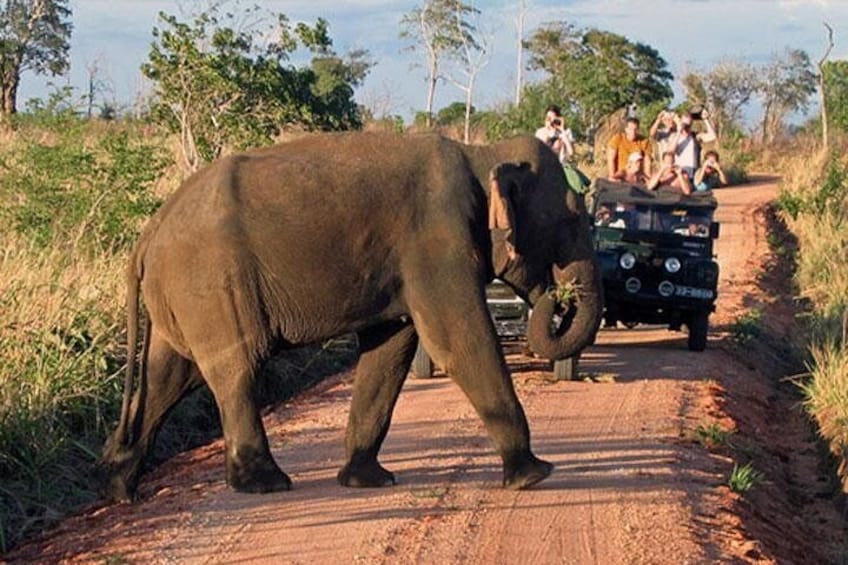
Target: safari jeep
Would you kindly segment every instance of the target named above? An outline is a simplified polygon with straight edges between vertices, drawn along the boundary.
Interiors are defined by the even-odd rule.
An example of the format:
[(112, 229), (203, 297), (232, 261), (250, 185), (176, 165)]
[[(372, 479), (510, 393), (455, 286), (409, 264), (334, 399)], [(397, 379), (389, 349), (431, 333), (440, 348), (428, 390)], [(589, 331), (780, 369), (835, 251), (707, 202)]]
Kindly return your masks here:
[(712, 219), (717, 204), (710, 191), (686, 195), (671, 187), (649, 192), (643, 187), (598, 179), (591, 209), (594, 217), (594, 242), (603, 280), (605, 304), (604, 322), (607, 327), (614, 327), (619, 321), (629, 328), (639, 323), (666, 324), (673, 330), (680, 330), (683, 325), (688, 326), (688, 349), (702, 352), (706, 346), (710, 314), (715, 308), (719, 268), (713, 254), (713, 243), (719, 233), (719, 224)]

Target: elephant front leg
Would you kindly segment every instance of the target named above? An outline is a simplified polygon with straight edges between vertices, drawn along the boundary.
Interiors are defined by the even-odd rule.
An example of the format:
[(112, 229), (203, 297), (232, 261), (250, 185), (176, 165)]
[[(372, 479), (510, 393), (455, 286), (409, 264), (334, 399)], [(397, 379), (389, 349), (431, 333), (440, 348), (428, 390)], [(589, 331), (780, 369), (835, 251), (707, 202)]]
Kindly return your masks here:
[[(516, 395), (483, 294), (478, 288), (447, 282), (445, 287), (412, 294), (414, 318), (417, 330), (426, 347), (437, 363), (443, 366), (468, 397), (484, 424), (503, 461), (503, 486), (513, 489), (524, 489), (550, 476), (553, 465), (536, 457), (531, 451), (529, 429), (524, 411)], [(451, 281), (448, 277), (429, 279)]]
[(394, 475), (379, 464), (377, 456), (388, 430), (393, 410), (415, 353), (417, 338), (413, 326), (407, 322), (394, 321), (360, 332), (359, 337), (361, 353), (353, 389), (352, 401), (346, 435), (346, 462), (338, 474), (339, 484), (352, 487), (377, 487), (396, 483)]

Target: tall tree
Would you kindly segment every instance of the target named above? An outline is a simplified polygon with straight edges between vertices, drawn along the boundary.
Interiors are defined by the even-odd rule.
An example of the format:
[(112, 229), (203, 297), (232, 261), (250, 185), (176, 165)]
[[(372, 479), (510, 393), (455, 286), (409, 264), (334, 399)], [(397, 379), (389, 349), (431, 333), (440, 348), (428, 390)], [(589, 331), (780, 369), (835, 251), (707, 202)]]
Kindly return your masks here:
[[(353, 89), (361, 83), (371, 65), (366, 51), (356, 50), (342, 58), (333, 51), (326, 20), (319, 19), (313, 27), (300, 22), (293, 30), (284, 14), (257, 17), (257, 21), (275, 21), (276, 39), (269, 42), (271, 30), (250, 25), (241, 30), (237, 21), (248, 21), (249, 17), (231, 12), (220, 15), (221, 5), (216, 5), (187, 22), (179, 21), (176, 17), (161, 13), (162, 29), (156, 28), (148, 62), (143, 65), (142, 72), (155, 83), (154, 115), (180, 134), (184, 163), (190, 171), (220, 155), (226, 147), (237, 149), (269, 143), (286, 126), (323, 130), (356, 128), (360, 126), (358, 108), (353, 99)], [(288, 63), (288, 58), (299, 48), (307, 48), (312, 54), (311, 64), (299, 67)], [(255, 7), (249, 12), (258, 12), (261, 8)]]
[(545, 25), (535, 31), (526, 45), (531, 54), (530, 66), (547, 72), (546, 89), (556, 97), (549, 102), (558, 102), (574, 115), (591, 140), (594, 131), (605, 117), (617, 109), (629, 104), (645, 105), (661, 100), (670, 100), (673, 95), (670, 83), (674, 76), (667, 70), (667, 63), (654, 48), (642, 43), (634, 43), (622, 36), (606, 31), (595, 29), (583, 30), (565, 22), (554, 22)]
[[(454, 84), (464, 94), (465, 102), (464, 129), (463, 141), (470, 144), (470, 124), (473, 107), (473, 96), (477, 78), (480, 71), (489, 63), (491, 38), (482, 32), (479, 24), (476, 18), (481, 14), (471, 2), (467, 8), (459, 5), (455, 6), (454, 20), (452, 25), (456, 26), (455, 32), (460, 41), (456, 48), (448, 54), (448, 59), (452, 64), (446, 74), (447, 80)], [(474, 18), (473, 22), (469, 21), (470, 16)]]
[(763, 107), (762, 133), (764, 143), (771, 143), (782, 127), (787, 114), (797, 111), (806, 111), (810, 98), (815, 91), (816, 77), (808, 54), (802, 50), (787, 48), (783, 54), (775, 54), (759, 73), (760, 81), (758, 88)]
[(68, 5), (68, 0), (6, 0), (0, 10), (0, 115), (7, 116), (17, 111), (17, 96), (21, 75), (27, 71), (55, 76), (65, 73), (69, 67), (69, 44), (72, 28), (70, 20), (72, 12)]
[(687, 99), (690, 104), (704, 105), (709, 108), (718, 136), (725, 134), (734, 127), (738, 127), (743, 107), (750, 102), (760, 84), (757, 75), (757, 70), (748, 64), (736, 59), (724, 59), (709, 70), (688, 72), (683, 78), (682, 82), (687, 94)]
[[(426, 110), (428, 128), (432, 123), (433, 107), (437, 83), (442, 78), (441, 67), (444, 57), (450, 53), (455, 53), (462, 48), (463, 44), (473, 40), (474, 27), (467, 21), (467, 16), (475, 13), (474, 7), (461, 0), (425, 0), (421, 6), (415, 8), (402, 17), (400, 37), (411, 42), (408, 49), (423, 52), (427, 74), (427, 87)], [(460, 14), (459, 25), (456, 25), (457, 14)]]

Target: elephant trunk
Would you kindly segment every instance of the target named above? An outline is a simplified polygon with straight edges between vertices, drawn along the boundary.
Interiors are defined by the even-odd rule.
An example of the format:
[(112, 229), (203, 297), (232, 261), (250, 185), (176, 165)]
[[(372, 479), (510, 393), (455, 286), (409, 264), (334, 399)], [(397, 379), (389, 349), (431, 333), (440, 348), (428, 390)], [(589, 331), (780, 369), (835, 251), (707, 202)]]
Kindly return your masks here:
[(599, 271), (594, 259), (583, 259), (572, 263), (562, 270), (554, 268), (554, 279), (557, 285), (557, 290), (544, 293), (535, 303), (528, 328), (528, 344), (532, 351), (543, 357), (555, 360), (571, 357), (593, 342), (601, 321), (603, 309), (603, 294)]

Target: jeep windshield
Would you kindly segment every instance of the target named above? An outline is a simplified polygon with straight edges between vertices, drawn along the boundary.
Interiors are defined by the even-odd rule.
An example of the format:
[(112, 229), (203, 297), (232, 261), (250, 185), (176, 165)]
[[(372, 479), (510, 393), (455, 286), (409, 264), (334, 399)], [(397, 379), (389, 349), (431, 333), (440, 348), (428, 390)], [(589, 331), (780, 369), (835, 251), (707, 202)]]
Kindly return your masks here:
[(631, 231), (651, 232), (689, 237), (710, 237), (710, 226), (716, 205), (711, 195), (684, 195), (676, 191), (665, 190), (659, 191), (648, 191), (640, 186), (614, 183), (603, 184), (599, 181), (599, 189), (595, 197), (595, 204), (594, 222), (596, 226)]

